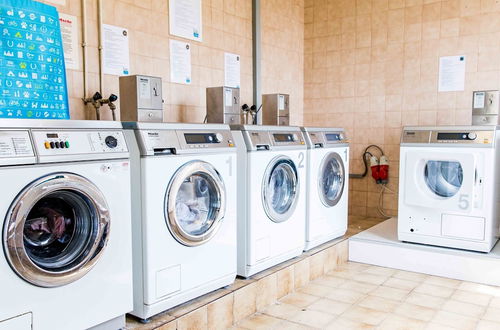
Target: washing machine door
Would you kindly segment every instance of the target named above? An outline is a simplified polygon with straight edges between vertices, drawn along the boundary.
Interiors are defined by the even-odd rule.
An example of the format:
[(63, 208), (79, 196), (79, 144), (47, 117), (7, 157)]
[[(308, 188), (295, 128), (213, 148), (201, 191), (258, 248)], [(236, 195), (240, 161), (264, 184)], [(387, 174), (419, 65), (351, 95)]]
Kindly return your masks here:
[(107, 203), (103, 195), (95, 185), (84, 177), (71, 173), (55, 173), (43, 177), (33, 182), (23, 189), (11, 205), (7, 214), (3, 232), (3, 241), (5, 253), (12, 268), (21, 278), (37, 286), (44, 287), (57, 287), (71, 283), (83, 277), (98, 261), (107, 243), (110, 229), (110, 217)]
[(299, 184), (297, 169), (294, 162), (288, 157), (284, 156), (279, 156), (271, 161), (266, 170), (262, 187), (262, 197), (265, 211), (268, 217), (273, 221), (278, 223), (288, 220), (293, 213), (298, 200)]
[(165, 200), (165, 216), (167, 225), (169, 230), (175, 239), (180, 243), (187, 246), (197, 246), (205, 243), (215, 236), (221, 224), (225, 214), (226, 194), (224, 183), (219, 173), (211, 164), (201, 161), (191, 161), (178, 169), (172, 178), (167, 189)]
[(320, 199), (326, 207), (332, 207), (337, 205), (343, 193), (345, 181), (345, 170), (344, 163), (340, 155), (335, 152), (331, 152), (324, 157), (319, 168), (318, 183), (318, 188)]
[(426, 186), (438, 197), (448, 198), (455, 196), (462, 186), (463, 182), (463, 169), (460, 163), (461, 162), (453, 161), (428, 160), (425, 165), (424, 174)]

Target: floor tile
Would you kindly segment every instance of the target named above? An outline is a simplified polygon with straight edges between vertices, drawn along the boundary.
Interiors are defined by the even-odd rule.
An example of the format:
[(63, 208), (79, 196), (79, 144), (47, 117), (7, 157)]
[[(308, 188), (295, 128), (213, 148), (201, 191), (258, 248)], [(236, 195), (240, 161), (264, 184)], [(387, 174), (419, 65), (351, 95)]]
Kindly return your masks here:
[(362, 272), (376, 275), (380, 275), (388, 277), (392, 276), (396, 271), (395, 269), (377, 266), (371, 266)]
[(301, 309), (299, 307), (281, 302), (276, 302), (263, 310), (262, 313), (275, 317), (283, 319), (289, 319), (294, 315), (298, 313)]
[(373, 284), (357, 282), (358, 281), (347, 281), (347, 282), (340, 285), (339, 284), (339, 288), (350, 290), (366, 294), (376, 289), (378, 286)]
[(394, 311), (399, 304), (397, 301), (384, 298), (375, 296), (367, 296), (367, 297), (363, 299), (359, 302), (356, 304), (362, 307), (368, 308), (383, 312), (390, 312)]
[(321, 277), (317, 279), (312, 282), (314, 284), (322, 285), (332, 287), (337, 287), (342, 284), (346, 282), (348, 280), (337, 277), (325, 275), (326, 276)]
[(298, 292), (307, 294), (319, 297), (323, 297), (326, 296), (334, 290), (334, 288), (327, 286), (315, 284), (311, 283), (297, 290)]
[(451, 288), (435, 285), (422, 283), (414, 289), (414, 292), (428, 295), (440, 297), (444, 298), (448, 298), (453, 294), (455, 290)]
[(342, 317), (336, 319), (325, 328), (328, 330), (354, 330), (371, 329), (375, 329), (375, 326), (368, 324), (349, 319)]
[(293, 293), (283, 297), (280, 301), (280, 302), (296, 306), (302, 308), (304, 308), (308, 306), (317, 300), (319, 300), (319, 297), (314, 296), (302, 293)]
[(500, 287), (495, 287), (493, 286), (476, 283), (468, 282), (462, 282), (458, 288), (459, 290), (468, 291), (481, 294), (493, 296), (498, 297), (500, 297)]
[(476, 330), (496, 330), (500, 329), (500, 323), (486, 320), (480, 320), (477, 325)]
[(331, 322), (332, 322), (335, 317), (334, 315), (318, 311), (312, 310), (307, 309), (300, 312), (294, 316), (290, 320), (293, 322), (301, 324), (318, 328), (323, 328), (327, 326)]
[(490, 321), (499, 322), (500, 322), (500, 308), (490, 307), (488, 307), (486, 311), (482, 317), (482, 319)]
[(416, 273), (405, 271), (400, 270), (398, 271), (392, 275), (393, 277), (403, 279), (419, 282), (423, 282), (428, 276), (429, 275), (418, 273)]
[(336, 315), (340, 315), (352, 306), (351, 304), (337, 301), (325, 298), (324, 298), (315, 302), (307, 307), (308, 310), (314, 310), (323, 312)]
[(415, 319), (422, 321), (428, 322), (434, 317), (438, 310), (413, 304), (405, 302), (399, 306), (395, 309), (394, 313), (404, 317)]
[(388, 276), (383, 275), (379, 275), (362, 272), (355, 275), (351, 278), (355, 281), (363, 283), (367, 283), (375, 285), (380, 285), (386, 281), (388, 277)]
[(316, 330), (316, 328), (288, 321), (283, 321), (277, 325), (276, 328), (276, 329), (283, 330), (283, 329), (290, 330)]
[(408, 280), (397, 278), (391, 277), (384, 282), (383, 285), (384, 286), (400, 289), (405, 290), (412, 290), (420, 284), (419, 282)]
[(426, 326), (426, 322), (410, 318), (397, 315), (389, 315), (381, 324), (377, 329), (386, 330), (423, 330)]
[(446, 302), (445, 298), (429, 296), (427, 295), (414, 292), (411, 292), (405, 300), (406, 302), (425, 307), (432, 308), (436, 308), (434, 309), (440, 308)]
[(368, 324), (373, 325), (378, 325), (387, 317), (387, 313), (363, 307), (357, 306), (353, 306), (341, 315), (343, 317), (359, 322)]
[(427, 284), (431, 284), (450, 288), (455, 289), (461, 284), (462, 284), (462, 281), (454, 279), (446, 278), (435, 276), (430, 276), (424, 280), (423, 283)]
[(482, 316), (486, 309), (484, 306), (477, 305), (460, 301), (450, 299), (443, 304), (442, 309), (446, 311), (456, 313), (462, 315), (478, 318)]
[(251, 329), (270, 329), (274, 328), (279, 324), (283, 321), (282, 320), (268, 315), (262, 314), (254, 314), (254, 315), (247, 318), (241, 321), (238, 325), (244, 328)]
[(398, 301), (402, 301), (408, 296), (409, 292), (409, 290), (405, 290), (387, 287), (381, 286), (371, 292), (370, 294), (372, 295), (381, 297)]
[(478, 321), (477, 319), (445, 311), (438, 311), (432, 321), (434, 323), (440, 324), (452, 327), (458, 329), (463, 329), (465, 330), (474, 329)]
[(342, 302), (353, 304), (360, 300), (361, 299), (366, 296), (365, 294), (354, 291), (338, 288), (337, 288), (329, 294), (326, 298)]
[(454, 294), (450, 298), (459, 301), (471, 303), (483, 306), (488, 306), (488, 305), (492, 298), (492, 296), (484, 294), (471, 292), (470, 291), (456, 290)]

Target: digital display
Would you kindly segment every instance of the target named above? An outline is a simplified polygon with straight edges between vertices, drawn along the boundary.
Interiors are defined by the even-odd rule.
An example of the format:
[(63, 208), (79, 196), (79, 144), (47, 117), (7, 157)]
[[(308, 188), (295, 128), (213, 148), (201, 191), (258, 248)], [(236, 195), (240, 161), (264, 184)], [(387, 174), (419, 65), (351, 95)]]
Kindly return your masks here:
[(198, 144), (213, 143), (217, 143), (217, 142), (215, 134), (206, 134), (190, 133), (186, 133), (185, 135), (184, 133), (185, 139), (187, 144)]
[(294, 141), (293, 136), (293, 134), (273, 134), (274, 138), (276, 142), (292, 142)]
[(462, 133), (456, 132), (458, 133), (438, 133), (437, 135), (437, 139), (440, 140), (468, 140), (468, 133)]
[(54, 133), (48, 133), (47, 136), (47, 138), (58, 138), (58, 134)]
[(326, 133), (325, 136), (328, 142), (329, 141), (340, 141), (341, 139), (340, 134), (336, 133)]

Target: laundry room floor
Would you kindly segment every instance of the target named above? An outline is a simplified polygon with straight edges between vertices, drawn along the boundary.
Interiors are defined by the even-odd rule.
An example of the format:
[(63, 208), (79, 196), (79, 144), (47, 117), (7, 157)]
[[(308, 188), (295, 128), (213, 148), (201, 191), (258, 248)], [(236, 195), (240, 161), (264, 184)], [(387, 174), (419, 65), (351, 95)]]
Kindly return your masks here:
[(300, 256), (247, 279), (237, 279), (234, 284), (194, 300), (154, 317), (149, 324), (141, 324), (129, 316), (126, 329), (159, 329), (163, 330), (178, 329), (388, 329), (500, 329), (500, 287), (484, 285), (357, 263), (347, 262), (348, 238), (383, 221), (375, 218), (350, 217), (348, 231), (344, 237), (307, 252)]
[(408, 329), (500, 329), (500, 287), (496, 287), (438, 277), (357, 263), (349, 262), (313, 281), (255, 314), (241, 321), (232, 329)]

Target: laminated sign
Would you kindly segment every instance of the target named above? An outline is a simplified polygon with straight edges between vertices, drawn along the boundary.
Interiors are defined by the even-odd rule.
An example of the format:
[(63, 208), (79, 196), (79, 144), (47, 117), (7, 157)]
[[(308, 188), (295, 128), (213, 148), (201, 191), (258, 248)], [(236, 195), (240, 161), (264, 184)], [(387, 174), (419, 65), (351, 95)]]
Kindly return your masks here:
[(0, 46), (0, 118), (69, 119), (69, 112), (64, 57), (58, 13), (55, 7), (28, 0), (0, 0), (0, 27), (1, 31)]

